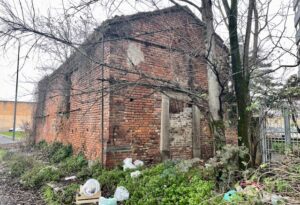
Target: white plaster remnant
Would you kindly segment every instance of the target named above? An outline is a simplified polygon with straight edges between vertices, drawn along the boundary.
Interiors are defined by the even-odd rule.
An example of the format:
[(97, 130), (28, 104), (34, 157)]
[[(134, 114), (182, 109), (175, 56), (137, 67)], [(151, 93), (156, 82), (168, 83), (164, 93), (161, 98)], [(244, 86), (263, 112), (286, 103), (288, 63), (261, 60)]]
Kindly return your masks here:
[(127, 62), (129, 66), (132, 66), (132, 63), (135, 67), (136, 66), (140, 63), (144, 61), (144, 55), (139, 44), (130, 42), (128, 46), (127, 53), (127, 58), (128, 56)]

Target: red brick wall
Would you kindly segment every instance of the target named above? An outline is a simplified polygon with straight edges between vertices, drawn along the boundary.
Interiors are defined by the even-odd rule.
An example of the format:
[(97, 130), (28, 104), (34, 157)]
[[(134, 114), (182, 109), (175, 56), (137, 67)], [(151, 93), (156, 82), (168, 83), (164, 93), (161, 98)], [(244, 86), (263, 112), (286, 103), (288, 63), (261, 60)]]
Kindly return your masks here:
[[(173, 14), (168, 14), (160, 16), (151, 16), (151, 18), (139, 19), (130, 23), (117, 31), (110, 31), (120, 35), (126, 31), (128, 36), (133, 36), (143, 33), (152, 31), (167, 30), (150, 35), (139, 36), (127, 41), (115, 41), (111, 43), (110, 63), (119, 67), (126, 68), (130, 67), (128, 52), (130, 46), (134, 46), (143, 59), (136, 67), (132, 66), (132, 71), (138, 70), (149, 76), (169, 81), (185, 89), (199, 89), (207, 92), (207, 73), (205, 61), (202, 57), (204, 45), (203, 36), (204, 34), (202, 25), (197, 25), (191, 16), (187, 15), (183, 12)], [(141, 159), (149, 163), (160, 161), (160, 153), (159, 148), (160, 134), (161, 94), (151, 89), (139, 86), (138, 84), (129, 86), (121, 91), (110, 95), (110, 131), (107, 154), (107, 165), (119, 164), (124, 158), (129, 157)], [(201, 122), (202, 129), (201, 133), (203, 153), (203, 157), (207, 158), (212, 156), (212, 140), (210, 136), (208, 121), (204, 119)], [(192, 147), (187, 147), (183, 141), (191, 141), (191, 139), (186, 139), (170, 147), (173, 158), (188, 158), (192, 157)], [(125, 74), (114, 70), (110, 70), (110, 77), (119, 80), (144, 82), (145, 79), (137, 74)], [(161, 80), (153, 81), (155, 85), (161, 85)], [(146, 44), (150, 42), (155, 43), (154, 45)], [(194, 58), (191, 53), (197, 53)]]
[[(75, 152), (83, 152), (90, 159), (101, 159), (102, 153), (102, 147), (101, 140), (102, 132), (101, 119), (102, 113), (101, 82), (102, 74), (100, 66), (87, 59), (79, 54), (75, 54), (55, 72), (49, 77), (39, 83), (39, 100), (36, 116), (36, 130), (35, 128), (36, 141), (45, 140), (48, 142), (59, 141), (68, 144), (72, 144)], [(108, 93), (104, 93), (104, 139), (108, 137), (109, 109), (109, 97)], [(100, 47), (91, 48), (92, 53), (91, 57), (98, 61), (102, 56)], [(108, 58), (108, 42), (105, 46), (106, 52), (105, 58)], [(108, 76), (107, 68), (104, 69), (104, 76)]]
[[(141, 159), (148, 163), (160, 162), (160, 152), (159, 148), (160, 136), (161, 95), (160, 91), (169, 92), (168, 86), (171, 85), (173, 93), (177, 88), (202, 93), (207, 93), (207, 71), (205, 61), (203, 57), (204, 51), (204, 26), (183, 10), (174, 12), (157, 15), (149, 15), (129, 21), (125, 19), (114, 21), (106, 28), (104, 54), (105, 61), (109, 66), (105, 67), (104, 78), (111, 83), (104, 83), (106, 90), (104, 100), (103, 143), (101, 143), (102, 135), (102, 125), (101, 118), (102, 114), (101, 81), (101, 68), (77, 53), (73, 56), (47, 80), (41, 81), (39, 85), (39, 102), (37, 107), (36, 130), (36, 137), (37, 141), (44, 139), (49, 142), (56, 140), (72, 144), (76, 152), (83, 151), (89, 159), (101, 159), (106, 166), (112, 166), (120, 163), (125, 157), (132, 157), (136, 159)], [(213, 152), (212, 139), (209, 129), (207, 114), (208, 106), (204, 103), (201, 108), (203, 116), (201, 123), (201, 140), (202, 158), (211, 157)], [(101, 61), (101, 44), (96, 44), (87, 48), (88, 54), (98, 61)], [(172, 152), (179, 156), (181, 148), (173, 146)], [(149, 84), (156, 85), (151, 87), (147, 86)]]

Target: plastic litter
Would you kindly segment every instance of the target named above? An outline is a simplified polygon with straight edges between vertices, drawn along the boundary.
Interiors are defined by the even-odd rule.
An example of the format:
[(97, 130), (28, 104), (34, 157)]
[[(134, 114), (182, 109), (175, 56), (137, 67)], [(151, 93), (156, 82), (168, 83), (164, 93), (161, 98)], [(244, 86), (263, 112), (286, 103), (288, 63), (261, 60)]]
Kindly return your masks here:
[(110, 198), (100, 197), (99, 201), (99, 205), (117, 205), (117, 200), (114, 198)]
[(132, 158), (127, 158), (123, 160), (123, 167), (124, 171), (128, 169), (136, 169), (137, 168), (132, 162)]
[(140, 160), (135, 160), (133, 164), (137, 167), (141, 167), (144, 166), (144, 162)]
[(66, 181), (70, 180), (74, 180), (78, 177), (74, 176), (69, 176), (71, 177), (65, 177), (64, 181), (65, 180)]
[(234, 196), (235, 196), (237, 192), (235, 190), (231, 190), (226, 193), (224, 195), (223, 199), (228, 202), (230, 202)]
[(137, 170), (138, 171), (135, 171), (130, 174), (131, 176), (131, 178), (138, 178), (141, 174), (141, 172)]
[(283, 197), (275, 194), (272, 194), (271, 197), (271, 204), (274, 205), (284, 204), (284, 202)]
[(86, 196), (91, 196), (95, 194), (100, 191), (100, 183), (95, 179), (89, 179), (89, 181), (88, 179), (84, 185), (83, 184), (82, 190), (82, 194)]
[(119, 186), (119, 188), (118, 186), (114, 194), (114, 198), (118, 201), (123, 201), (129, 199), (129, 194), (128, 190), (124, 187), (123, 186)]

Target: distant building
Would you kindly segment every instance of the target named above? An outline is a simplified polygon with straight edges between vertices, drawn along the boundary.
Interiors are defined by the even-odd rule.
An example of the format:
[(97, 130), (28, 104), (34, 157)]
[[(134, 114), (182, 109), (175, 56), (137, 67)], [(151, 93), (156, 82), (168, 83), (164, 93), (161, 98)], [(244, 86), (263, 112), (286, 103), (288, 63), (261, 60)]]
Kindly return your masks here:
[[(14, 109), (14, 102), (12, 101), (0, 101), (0, 131), (8, 131), (13, 127)], [(16, 127), (17, 128), (22, 128), (25, 124), (29, 124), (29, 126), (31, 126), (32, 120), (32, 114), (34, 109), (35, 103), (31, 102), (18, 102), (17, 106)]]

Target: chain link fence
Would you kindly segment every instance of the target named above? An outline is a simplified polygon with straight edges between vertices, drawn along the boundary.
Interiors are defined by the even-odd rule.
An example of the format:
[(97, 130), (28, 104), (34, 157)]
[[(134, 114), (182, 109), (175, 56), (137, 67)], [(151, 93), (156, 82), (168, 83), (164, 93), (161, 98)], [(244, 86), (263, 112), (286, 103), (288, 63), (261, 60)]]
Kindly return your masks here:
[[(265, 108), (260, 117), (260, 131), (261, 139), (262, 155), (262, 159), (264, 163), (282, 160), (286, 154), (293, 154), (300, 157), (300, 135), (297, 130), (296, 124), (300, 125), (300, 118), (296, 119), (296, 123), (295, 122), (291, 117), (295, 109), (291, 109), (288, 105), (285, 105), (274, 108), (267, 110)], [(298, 107), (297, 109), (296, 111), (300, 111)]]

